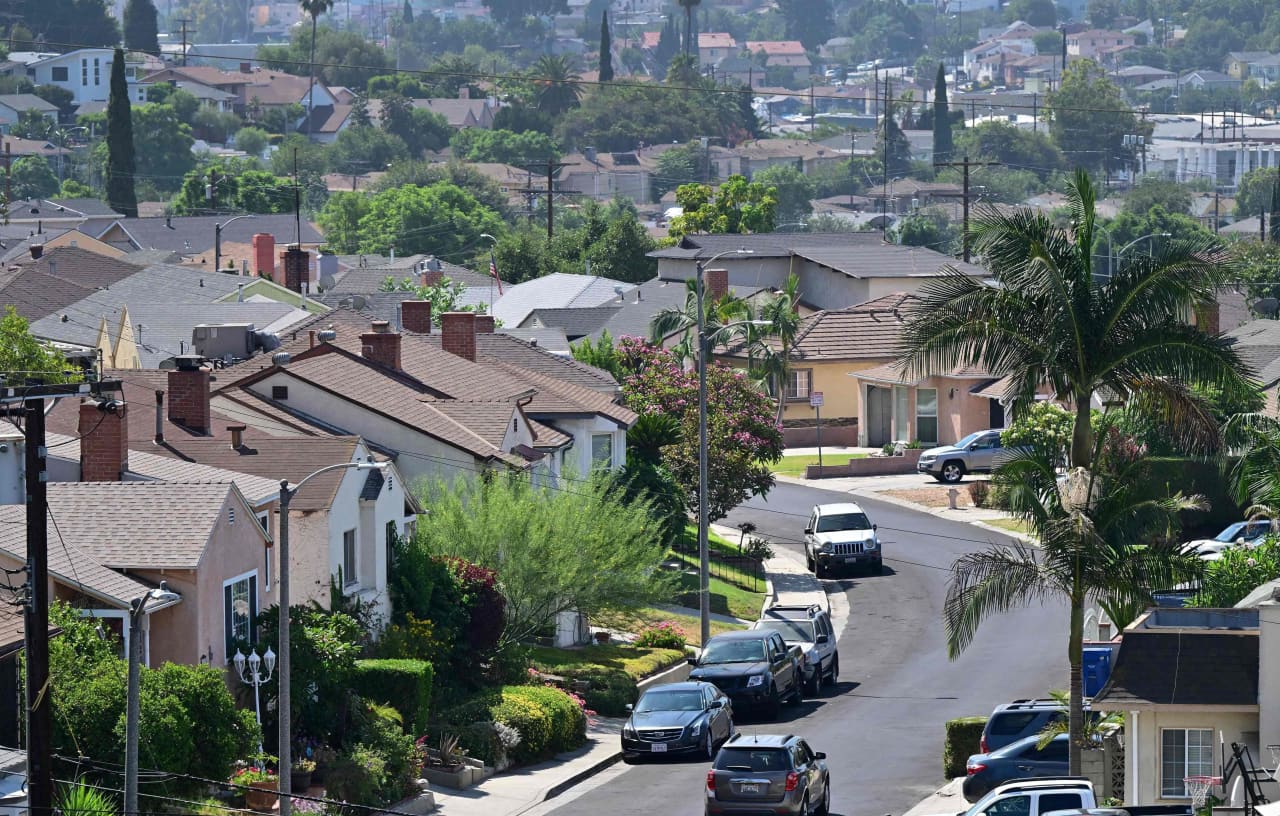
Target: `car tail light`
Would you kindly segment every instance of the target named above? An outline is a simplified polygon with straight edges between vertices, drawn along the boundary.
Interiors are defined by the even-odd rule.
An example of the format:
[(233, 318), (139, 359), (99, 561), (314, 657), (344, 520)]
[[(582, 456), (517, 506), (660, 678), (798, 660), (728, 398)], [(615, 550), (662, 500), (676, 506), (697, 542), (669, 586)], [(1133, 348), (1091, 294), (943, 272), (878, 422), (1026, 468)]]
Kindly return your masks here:
[(973, 775), (986, 769), (986, 765), (979, 763), (973, 763), (967, 765), (966, 769), (967, 775)]
[(985, 732), (981, 735), (980, 742), (980, 753), (989, 753), (986, 736)]
[(785, 785), (785, 790), (789, 792), (793, 791), (797, 788), (799, 780), (799, 774), (795, 772), (791, 772), (787, 774)]
[(716, 787), (715, 780), (715, 770), (707, 771), (706, 782), (707, 790), (714, 792)]

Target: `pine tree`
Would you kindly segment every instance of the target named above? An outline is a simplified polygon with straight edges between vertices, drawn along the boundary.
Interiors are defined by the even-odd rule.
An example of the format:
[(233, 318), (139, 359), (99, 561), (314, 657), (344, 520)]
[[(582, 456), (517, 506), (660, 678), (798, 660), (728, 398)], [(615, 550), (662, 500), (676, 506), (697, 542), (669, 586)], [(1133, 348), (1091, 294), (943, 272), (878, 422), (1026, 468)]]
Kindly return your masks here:
[(137, 217), (138, 210), (134, 185), (136, 168), (132, 126), (132, 116), (125, 70), (125, 55), (122, 49), (116, 48), (112, 65), (107, 116), (108, 165), (106, 187), (108, 206), (128, 217)]
[(949, 112), (945, 72), (944, 64), (939, 63), (936, 77), (933, 110), (933, 153), (935, 162), (945, 162), (949, 161), (954, 150), (951, 118)]
[(124, 30), (124, 43), (127, 50), (143, 52), (158, 56), (160, 52), (158, 37), (157, 10), (152, 0), (128, 0), (123, 12)]
[(402, 16), (402, 22), (407, 25), (414, 22), (414, 14), (410, 0), (405, 0)]
[(881, 156), (891, 178), (900, 178), (906, 176), (910, 170), (911, 155), (910, 144), (896, 119), (897, 111), (889, 81), (885, 81), (885, 103), (884, 112), (878, 134), (877, 151)]
[(611, 49), (611, 39), (607, 16), (607, 10), (602, 15), (600, 41), (599, 76), (599, 82), (611, 82), (614, 78)]
[(670, 61), (680, 50), (681, 36), (673, 15), (668, 15), (667, 21), (659, 37), (658, 43), (654, 50), (654, 56), (659, 65), (660, 73), (665, 73), (665, 68)]

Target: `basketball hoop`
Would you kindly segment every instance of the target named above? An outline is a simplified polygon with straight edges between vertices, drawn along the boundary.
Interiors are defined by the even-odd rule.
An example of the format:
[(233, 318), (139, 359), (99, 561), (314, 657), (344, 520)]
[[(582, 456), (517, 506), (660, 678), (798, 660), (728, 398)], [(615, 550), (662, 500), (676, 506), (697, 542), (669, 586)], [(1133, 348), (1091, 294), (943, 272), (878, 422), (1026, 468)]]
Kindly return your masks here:
[(1205, 806), (1210, 788), (1220, 785), (1222, 781), (1220, 777), (1202, 776), (1192, 776), (1184, 778), (1186, 790), (1191, 799), (1194, 811), (1198, 811)]

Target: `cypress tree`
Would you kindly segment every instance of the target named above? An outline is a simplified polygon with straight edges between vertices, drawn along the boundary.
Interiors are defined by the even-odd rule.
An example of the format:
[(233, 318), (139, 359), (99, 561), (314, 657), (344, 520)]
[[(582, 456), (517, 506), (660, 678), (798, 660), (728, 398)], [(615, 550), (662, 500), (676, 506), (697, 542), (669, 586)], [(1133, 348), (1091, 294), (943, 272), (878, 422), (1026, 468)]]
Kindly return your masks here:
[(123, 13), (125, 47), (131, 51), (143, 52), (159, 56), (157, 10), (152, 0), (128, 0)]
[(122, 49), (116, 48), (111, 72), (107, 122), (108, 162), (106, 188), (108, 206), (128, 217), (137, 217), (138, 210), (134, 185), (136, 165), (132, 130), (131, 109), (125, 70), (125, 55)]
[(1278, 173), (1273, 184), (1271, 202), (1270, 241), (1273, 243), (1280, 243), (1280, 220), (1277, 219), (1277, 212), (1280, 212), (1280, 173)]
[(611, 82), (614, 78), (611, 50), (611, 38), (607, 18), (607, 10), (602, 15), (600, 41), (599, 76), (599, 82)]
[(414, 22), (414, 15), (410, 0), (405, 0), (402, 17), (402, 22), (406, 24), (410, 24)]
[(939, 62), (935, 84), (935, 95), (933, 105), (933, 153), (935, 162), (944, 162), (949, 161), (954, 150), (951, 118), (950, 118), (944, 65)]

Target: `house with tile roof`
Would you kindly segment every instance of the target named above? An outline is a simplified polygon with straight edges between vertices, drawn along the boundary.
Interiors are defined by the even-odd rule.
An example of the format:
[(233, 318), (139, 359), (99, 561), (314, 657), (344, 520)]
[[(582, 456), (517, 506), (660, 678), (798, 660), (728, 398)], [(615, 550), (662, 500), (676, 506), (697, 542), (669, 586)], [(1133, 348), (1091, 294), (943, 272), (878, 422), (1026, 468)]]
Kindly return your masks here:
[(559, 182), (563, 187), (600, 201), (610, 201), (619, 196), (625, 197), (634, 201), (647, 202), (651, 197), (650, 189), (651, 173), (635, 151), (613, 152), (601, 152), (593, 148), (586, 148), (580, 153), (570, 153), (560, 159), (565, 166), (560, 171)]
[(721, 58), (737, 53), (738, 47), (731, 33), (721, 32), (698, 32), (697, 40), (699, 63), (701, 67), (714, 66)]

